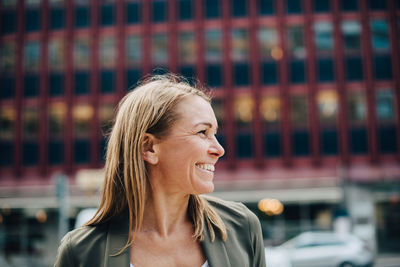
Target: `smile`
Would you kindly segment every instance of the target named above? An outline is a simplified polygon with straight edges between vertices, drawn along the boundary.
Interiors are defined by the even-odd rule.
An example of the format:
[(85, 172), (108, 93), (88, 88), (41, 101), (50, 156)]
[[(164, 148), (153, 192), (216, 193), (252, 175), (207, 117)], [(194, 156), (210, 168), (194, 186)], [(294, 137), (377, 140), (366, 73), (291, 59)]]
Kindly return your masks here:
[(215, 170), (215, 168), (213, 164), (196, 164), (196, 167), (200, 168), (200, 169), (212, 172), (216, 171)]

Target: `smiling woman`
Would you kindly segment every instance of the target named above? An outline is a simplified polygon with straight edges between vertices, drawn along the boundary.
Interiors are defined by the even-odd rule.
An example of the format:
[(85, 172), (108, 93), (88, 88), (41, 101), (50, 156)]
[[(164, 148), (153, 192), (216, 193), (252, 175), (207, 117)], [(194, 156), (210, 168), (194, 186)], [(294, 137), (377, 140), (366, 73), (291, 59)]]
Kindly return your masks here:
[(128, 266), (133, 265), (137, 267), (156, 266), (249, 266), (260, 267), (265, 266), (264, 250), (260, 224), (256, 216), (247, 209), (243, 204), (225, 201), (200, 195), (212, 192), (214, 188), (213, 180), (216, 161), (224, 154), (224, 150), (215, 137), (218, 126), (215, 116), (210, 104), (210, 98), (204, 90), (195, 88), (172, 74), (151, 77), (125, 96), (120, 103), (114, 125), (108, 141), (105, 170), (106, 175), (102, 198), (98, 210), (94, 216), (86, 225), (67, 234), (62, 240), (55, 266)]

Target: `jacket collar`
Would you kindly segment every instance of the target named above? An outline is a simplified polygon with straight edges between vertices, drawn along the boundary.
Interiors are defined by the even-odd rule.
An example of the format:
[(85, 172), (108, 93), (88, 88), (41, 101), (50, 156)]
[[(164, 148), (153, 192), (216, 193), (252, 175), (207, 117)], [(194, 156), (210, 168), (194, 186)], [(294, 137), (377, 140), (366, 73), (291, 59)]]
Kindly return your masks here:
[(204, 232), (204, 240), (201, 244), (204, 252), (206, 256), (208, 262), (211, 267), (222, 267), (231, 266), (229, 258), (226, 249), (225, 242), (219, 239), (217, 235), (213, 242), (211, 242), (211, 239), (208, 227), (205, 227)]

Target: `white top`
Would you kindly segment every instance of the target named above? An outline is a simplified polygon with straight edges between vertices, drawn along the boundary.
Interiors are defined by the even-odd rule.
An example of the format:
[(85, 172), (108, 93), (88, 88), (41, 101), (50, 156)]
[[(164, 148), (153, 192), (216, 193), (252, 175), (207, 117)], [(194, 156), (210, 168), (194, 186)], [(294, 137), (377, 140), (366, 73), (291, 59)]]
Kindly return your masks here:
[[(200, 267), (209, 267), (208, 261), (206, 259), (205, 263)], [(131, 262), (130, 267), (134, 267), (134, 266)]]

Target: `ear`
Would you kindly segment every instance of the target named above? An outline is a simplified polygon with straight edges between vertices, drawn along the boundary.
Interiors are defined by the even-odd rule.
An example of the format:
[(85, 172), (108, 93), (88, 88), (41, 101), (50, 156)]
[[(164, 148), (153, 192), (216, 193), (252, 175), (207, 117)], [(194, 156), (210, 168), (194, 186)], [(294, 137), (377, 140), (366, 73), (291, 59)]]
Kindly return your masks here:
[(148, 163), (154, 165), (158, 163), (158, 157), (156, 152), (155, 151), (154, 147), (156, 142), (156, 138), (154, 135), (147, 133), (146, 133), (143, 139), (141, 146), (141, 152), (144, 160)]

